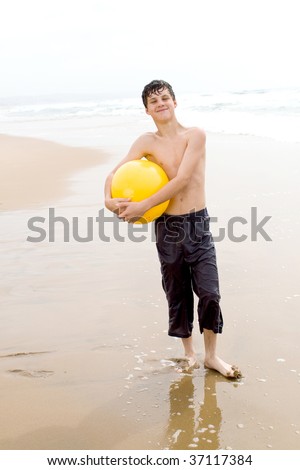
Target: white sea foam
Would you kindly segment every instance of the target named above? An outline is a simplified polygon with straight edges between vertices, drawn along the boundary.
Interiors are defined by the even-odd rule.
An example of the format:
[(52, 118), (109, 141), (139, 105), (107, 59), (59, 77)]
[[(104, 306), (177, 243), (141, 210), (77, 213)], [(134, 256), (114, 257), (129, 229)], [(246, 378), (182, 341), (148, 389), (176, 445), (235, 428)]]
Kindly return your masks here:
[[(280, 141), (293, 142), (300, 142), (300, 88), (293, 89), (259, 90), (219, 93), (215, 94), (185, 93), (177, 94), (178, 107), (177, 114), (180, 121), (187, 125), (198, 125), (208, 131), (229, 134), (244, 134), (272, 138)], [(124, 127), (130, 122), (135, 122), (147, 126), (149, 119), (145, 114), (140, 98), (104, 98), (100, 96), (52, 96), (48, 97), (31, 97), (0, 100), (0, 118), (1, 132), (12, 134), (16, 134), (18, 130), (23, 129), (22, 135), (33, 129), (42, 129), (44, 124), (55, 131), (56, 127), (65, 130), (73, 126), (81, 129), (84, 122), (83, 131), (90, 133), (85, 137), (92, 139), (93, 129), (97, 128), (98, 145), (101, 146), (99, 131), (105, 124), (112, 125), (116, 122), (124, 122)]]

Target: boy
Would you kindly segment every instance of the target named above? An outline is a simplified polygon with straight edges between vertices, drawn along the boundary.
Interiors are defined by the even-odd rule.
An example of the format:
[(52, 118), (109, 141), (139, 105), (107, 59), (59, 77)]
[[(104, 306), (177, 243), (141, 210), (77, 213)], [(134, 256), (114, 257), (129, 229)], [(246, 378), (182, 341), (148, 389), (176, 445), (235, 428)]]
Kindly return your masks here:
[[(225, 362), (216, 355), (217, 334), (222, 332), (223, 320), (219, 303), (220, 299), (218, 275), (214, 245), (209, 228), (209, 219), (205, 199), (205, 133), (196, 127), (186, 128), (179, 123), (175, 115), (176, 99), (171, 85), (163, 80), (154, 80), (145, 86), (142, 95), (146, 113), (151, 116), (157, 128), (157, 132), (149, 132), (142, 135), (133, 143), (127, 155), (108, 176), (105, 185), (105, 204), (108, 209), (119, 214), (120, 218), (129, 222), (144, 214), (148, 209), (170, 199), (166, 213), (155, 221), (156, 241), (163, 281), (163, 287), (169, 304), (169, 335), (181, 338), (185, 353), (185, 360), (187, 368), (197, 367), (197, 361), (192, 339), (193, 319), (193, 290), (199, 298), (198, 309), (198, 318), (200, 330), (204, 337), (205, 355), (204, 363), (205, 367), (216, 370), (224, 376), (230, 378), (241, 378), (241, 373), (238, 368)], [(139, 202), (132, 202), (128, 199), (112, 199), (110, 190), (112, 178), (118, 167), (128, 161), (144, 157), (162, 166), (169, 178), (169, 182), (152, 196)]]

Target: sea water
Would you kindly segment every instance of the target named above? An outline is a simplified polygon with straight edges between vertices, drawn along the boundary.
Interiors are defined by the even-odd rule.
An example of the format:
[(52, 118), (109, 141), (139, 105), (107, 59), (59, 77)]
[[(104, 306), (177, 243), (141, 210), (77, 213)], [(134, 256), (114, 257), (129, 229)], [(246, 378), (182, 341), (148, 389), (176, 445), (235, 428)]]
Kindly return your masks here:
[[(9, 98), (0, 98), (0, 133), (45, 138), (67, 144), (109, 147), (112, 142), (126, 144), (142, 132), (154, 129), (152, 121), (145, 113), (140, 97), (106, 97), (102, 94), (95, 95), (61, 95)], [(250, 135), (269, 138), (285, 142), (300, 142), (300, 88), (290, 88), (288, 89), (265, 89), (210, 93), (178, 93), (176, 97), (178, 105), (176, 112), (179, 121), (184, 125), (201, 127), (208, 132), (228, 134)]]

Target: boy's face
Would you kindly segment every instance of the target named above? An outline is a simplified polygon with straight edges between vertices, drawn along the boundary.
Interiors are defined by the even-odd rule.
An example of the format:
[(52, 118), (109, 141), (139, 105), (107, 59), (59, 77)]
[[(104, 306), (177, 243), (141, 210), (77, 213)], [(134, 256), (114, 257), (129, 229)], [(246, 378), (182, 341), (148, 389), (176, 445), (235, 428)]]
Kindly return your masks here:
[(172, 98), (168, 89), (165, 88), (159, 92), (151, 94), (147, 99), (147, 104), (146, 113), (156, 120), (165, 120), (170, 118), (174, 114), (174, 110), (177, 105), (176, 101)]

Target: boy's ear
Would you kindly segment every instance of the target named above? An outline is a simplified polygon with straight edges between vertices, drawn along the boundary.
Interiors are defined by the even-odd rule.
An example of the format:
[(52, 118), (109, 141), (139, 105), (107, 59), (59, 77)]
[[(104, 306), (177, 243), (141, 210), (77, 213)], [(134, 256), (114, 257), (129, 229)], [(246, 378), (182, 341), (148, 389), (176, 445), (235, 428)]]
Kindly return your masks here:
[(149, 114), (148, 110), (145, 106), (145, 110), (146, 114)]

